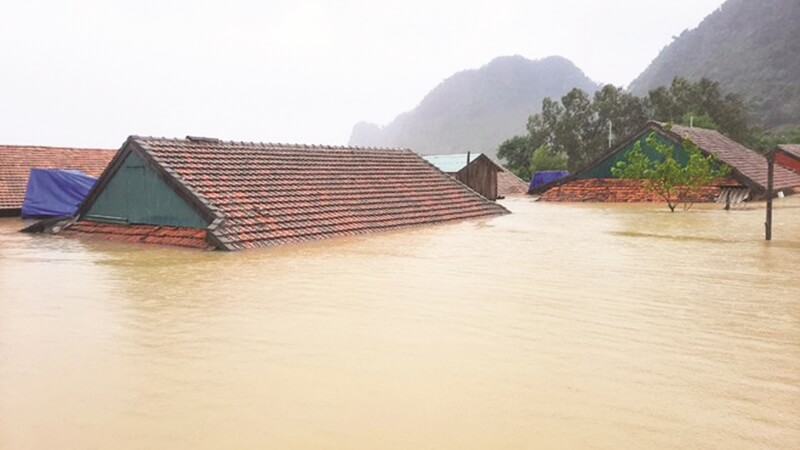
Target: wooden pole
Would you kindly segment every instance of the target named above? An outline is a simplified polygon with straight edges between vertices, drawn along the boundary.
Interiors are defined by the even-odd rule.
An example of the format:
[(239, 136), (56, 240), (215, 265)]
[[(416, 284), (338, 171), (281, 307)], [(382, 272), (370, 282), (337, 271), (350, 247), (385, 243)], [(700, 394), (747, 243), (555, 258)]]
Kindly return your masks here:
[(466, 160), (465, 184), (469, 187), (469, 171), (470, 171), (469, 167), (468, 167), (470, 163), (471, 154), (468, 150)]
[(767, 195), (766, 222), (765, 221), (766, 233), (765, 237), (767, 241), (770, 241), (772, 237), (772, 209), (774, 182), (774, 152), (770, 152), (767, 156), (768, 166)]

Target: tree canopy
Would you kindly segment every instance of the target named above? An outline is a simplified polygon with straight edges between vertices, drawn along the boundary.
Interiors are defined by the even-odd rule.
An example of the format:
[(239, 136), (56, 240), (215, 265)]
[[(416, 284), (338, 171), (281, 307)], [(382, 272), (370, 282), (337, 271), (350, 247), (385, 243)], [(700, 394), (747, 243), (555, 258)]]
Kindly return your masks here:
[(507, 167), (523, 178), (532, 176), (530, 164), (533, 152), (538, 148), (547, 147), (552, 155), (566, 155), (568, 169), (573, 171), (584, 166), (600, 156), (623, 139), (638, 131), (649, 120), (715, 129), (729, 137), (752, 148), (766, 150), (775, 139), (774, 135), (749, 126), (744, 103), (735, 95), (723, 93), (718, 82), (705, 79), (693, 83), (682, 78), (675, 78), (669, 88), (663, 87), (650, 91), (647, 97), (638, 97), (618, 87), (606, 85), (592, 96), (577, 88), (570, 91), (559, 100), (548, 98), (543, 99), (541, 112), (530, 117), (527, 126), (528, 134), (507, 140), (498, 148), (498, 156), (505, 160)]
[(727, 175), (730, 169), (726, 166), (718, 163), (712, 155), (704, 156), (698, 147), (690, 139), (685, 139), (682, 146), (683, 151), (689, 156), (685, 164), (681, 164), (677, 158), (678, 146), (660, 142), (656, 137), (655, 133), (650, 133), (646, 139), (646, 144), (657, 153), (657, 158), (651, 158), (642, 150), (641, 141), (637, 141), (632, 149), (627, 152), (623, 161), (619, 161), (611, 170), (613, 175), (618, 178), (643, 180), (645, 189), (654, 193), (664, 200), (672, 213), (681, 202), (690, 207), (696, 194), (716, 178)]

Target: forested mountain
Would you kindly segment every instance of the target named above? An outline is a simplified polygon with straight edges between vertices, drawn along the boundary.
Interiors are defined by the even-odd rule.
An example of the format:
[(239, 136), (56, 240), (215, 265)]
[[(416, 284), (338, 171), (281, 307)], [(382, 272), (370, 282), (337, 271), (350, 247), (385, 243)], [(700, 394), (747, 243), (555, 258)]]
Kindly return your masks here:
[(800, 0), (728, 0), (717, 10), (704, 19), (696, 29), (685, 31), (663, 50), (645, 71), (629, 85), (629, 90), (637, 95), (646, 95), (648, 91), (660, 86), (669, 86), (676, 75), (695, 81), (703, 77), (717, 81), (725, 91), (740, 95), (748, 105), (753, 122), (769, 127), (800, 125)]
[(534, 61), (517, 56), (498, 57), (479, 69), (459, 72), (443, 81), (428, 94), (415, 109), (399, 115), (385, 127), (361, 122), (353, 128), (349, 144), (353, 145), (407, 147), (422, 153), (437, 154), (468, 151), (483, 152), (494, 155), (499, 144), (511, 136), (524, 133), (528, 117), (539, 111), (545, 97), (559, 98), (575, 87), (592, 93), (599, 87), (569, 60), (556, 56)]

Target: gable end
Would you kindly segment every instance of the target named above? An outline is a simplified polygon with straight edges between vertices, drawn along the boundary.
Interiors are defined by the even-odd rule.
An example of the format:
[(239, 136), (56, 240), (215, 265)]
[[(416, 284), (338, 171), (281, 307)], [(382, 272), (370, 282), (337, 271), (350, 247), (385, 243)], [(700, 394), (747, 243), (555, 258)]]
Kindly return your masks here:
[(79, 219), (88, 219), (93, 221), (132, 224), (145, 224), (205, 229), (210, 224), (218, 219), (217, 215), (203, 202), (186, 189), (173, 173), (159, 164), (130, 138), (119, 151), (79, 209), (78, 215)]

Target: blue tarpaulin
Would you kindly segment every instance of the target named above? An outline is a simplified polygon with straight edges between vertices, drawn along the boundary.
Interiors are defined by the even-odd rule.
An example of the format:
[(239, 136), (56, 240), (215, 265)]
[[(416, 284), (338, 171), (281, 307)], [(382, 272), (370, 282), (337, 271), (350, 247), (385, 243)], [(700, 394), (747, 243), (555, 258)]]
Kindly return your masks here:
[(66, 216), (74, 214), (95, 183), (97, 179), (77, 170), (49, 169), (31, 169), (21, 210), (22, 217), (51, 217)]
[(535, 172), (530, 184), (530, 190), (534, 189), (534, 188), (551, 182), (570, 175), (568, 171), (554, 170), (549, 171), (539, 171)]

